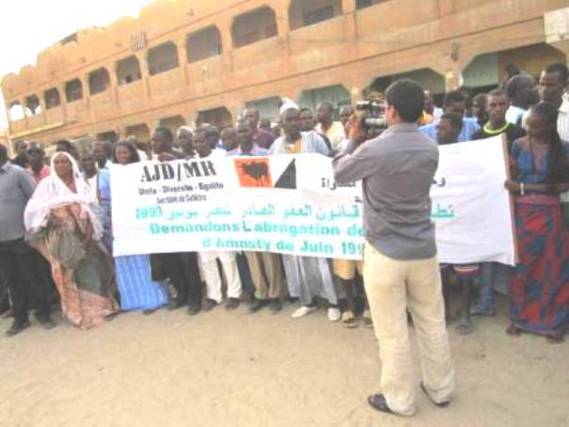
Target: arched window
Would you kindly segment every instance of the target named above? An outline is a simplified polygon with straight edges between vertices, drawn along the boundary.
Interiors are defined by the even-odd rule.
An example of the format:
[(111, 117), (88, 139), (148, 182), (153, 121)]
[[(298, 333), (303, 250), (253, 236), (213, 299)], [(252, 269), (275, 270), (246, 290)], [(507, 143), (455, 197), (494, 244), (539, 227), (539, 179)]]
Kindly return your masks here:
[(141, 79), (142, 78), (140, 66), (138, 58), (133, 55), (117, 62), (117, 74), (118, 86), (128, 84)]
[(297, 29), (306, 26), (312, 25), (333, 18), (342, 14), (342, 7), (341, 0), (320, 0), (316, 1), (312, 0), (292, 0), (289, 7), (289, 21), (291, 30)]
[(267, 6), (265, 6), (235, 17), (232, 29), (233, 46), (236, 48), (248, 45), (267, 38), (273, 37), (277, 35), (277, 27), (275, 14), (274, 10)]
[(57, 88), (53, 88), (46, 91), (45, 90), (44, 96), (45, 106), (46, 104), (46, 109), (50, 109), (61, 105), (61, 101), (60, 94)]
[(26, 108), (31, 115), (41, 114), (41, 106), (39, 98), (35, 95), (31, 95), (26, 98), (25, 102), (26, 104)]
[(104, 67), (96, 70), (89, 73), (89, 91), (91, 95), (94, 95), (105, 91), (109, 87), (110, 83), (110, 79), (108, 71)]
[(10, 120), (13, 121), (20, 120), (24, 118), (25, 117), (24, 110), (23, 106), (21, 105), (19, 101), (14, 101), (10, 104), (9, 108), (9, 112)]
[(356, 0), (356, 9), (362, 9), (373, 5), (378, 4), (382, 2), (389, 1), (387, 0)]
[(65, 89), (66, 97), (67, 102), (72, 102), (83, 99), (83, 90), (81, 80), (77, 78), (70, 81), (66, 83)]
[(150, 75), (155, 75), (178, 67), (179, 65), (177, 50), (176, 45), (172, 42), (167, 42), (148, 50), (147, 56), (147, 60), (149, 72)]
[(188, 35), (187, 42), (187, 46), (188, 62), (195, 62), (214, 56), (220, 55), (222, 52), (222, 42), (220, 32), (216, 26), (211, 26), (200, 30), (199, 30)]
[(213, 109), (200, 111), (199, 110), (196, 122), (197, 125), (202, 125), (206, 123), (211, 124), (216, 126), (220, 129), (226, 126), (231, 125), (232, 121), (232, 116), (228, 109), (223, 107)]

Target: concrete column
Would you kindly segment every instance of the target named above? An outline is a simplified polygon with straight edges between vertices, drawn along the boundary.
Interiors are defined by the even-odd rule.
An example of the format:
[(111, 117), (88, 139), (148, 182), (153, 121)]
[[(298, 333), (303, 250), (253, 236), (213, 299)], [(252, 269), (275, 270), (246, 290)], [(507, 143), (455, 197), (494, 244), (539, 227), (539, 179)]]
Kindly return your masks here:
[(175, 42), (177, 47), (177, 52), (179, 65), (182, 69), (185, 84), (189, 86), (189, 79), (188, 66), (187, 68), (188, 62), (187, 37), (185, 33), (184, 36), (180, 38)]
[(290, 29), (290, 25), (288, 12), (290, 3), (293, 0), (273, 0), (269, 5), (274, 9), (277, 28), (277, 36), (282, 44), (282, 48), (283, 58), (287, 58), (290, 54), (290, 42), (289, 37)]
[[(13, 133), (12, 124), (12, 119), (10, 109), (10, 102), (5, 102), (5, 107), (6, 115), (8, 123), (8, 129), (10, 134)], [(9, 145), (8, 149), (10, 150), (11, 148), (11, 144), (7, 144)]]
[(277, 32), (279, 37), (283, 37), (287, 35), (290, 31), (288, 11), (291, 0), (278, 0), (271, 2), (270, 7), (272, 7), (275, 13), (276, 22), (277, 26)]
[(5, 106), (6, 116), (9, 124), (12, 121), (10, 109), (11, 109), (10, 102), (5, 102)]
[(29, 126), (28, 115), (26, 106), (26, 102), (25, 98), (21, 98), (23, 99), (18, 100), (21, 106), (22, 107), (26, 130)]
[(220, 32), (221, 41), (222, 45), (222, 56), (223, 72), (228, 73), (233, 73), (233, 60), (232, 56), (233, 48), (232, 30), (233, 16), (224, 16), (221, 21), (217, 25)]
[(109, 89), (110, 91), (112, 104), (114, 109), (117, 110), (119, 105), (118, 94), (118, 79), (116, 69), (116, 62), (105, 67), (109, 74), (110, 85)]
[(126, 139), (128, 135), (127, 134), (126, 126), (123, 126), (117, 125), (118, 130), (119, 140), (124, 139)]
[(569, 7), (559, 9), (545, 13), (544, 16), (544, 33), (546, 36), (546, 42), (553, 47), (566, 55), (566, 63), (569, 64)]
[(147, 99), (151, 98), (149, 78), (150, 78), (149, 73), (147, 60), (146, 59), (147, 49), (134, 53), (138, 60), (141, 72), (141, 76), (144, 83), (145, 88), (145, 92)]
[(356, 75), (347, 76), (342, 82), (346, 89), (350, 92), (351, 99), (352, 105), (359, 101), (363, 100), (366, 88), (373, 82), (374, 77), (360, 74), (354, 74)]
[(474, 53), (464, 51), (460, 45), (454, 42), (450, 42), (448, 48), (448, 56), (441, 58), (438, 62), (434, 62), (428, 66), (441, 75), (442, 75), (445, 81), (445, 90), (448, 91), (457, 89), (463, 85), (463, 70), (475, 57)]
[(356, 0), (342, 0), (342, 10), (344, 17), (344, 24), (346, 40), (348, 42), (353, 42), (357, 38), (358, 34), (356, 14)]
[(62, 110), (62, 118), (64, 123), (66, 123), (67, 117), (67, 102), (65, 90), (65, 83), (63, 83), (56, 87), (58, 88), (57, 89), (60, 97), (60, 103)]
[(83, 99), (86, 104), (87, 108), (90, 108), (90, 97), (89, 84), (89, 80), (88, 75), (83, 75), (79, 77), (80, 80), (82, 85), (82, 89)]
[(41, 108), (41, 113), (44, 125), (47, 124), (46, 107), (44, 92), (43, 92), (39, 95), (37, 95), (39, 100), (39, 104)]
[(301, 87), (294, 87), (282, 92), (278, 92), (281, 97), (281, 98), (285, 97), (297, 103), (299, 102), (303, 91)]
[(454, 4), (455, 0), (438, 0), (439, 17), (440, 16), (442, 17), (453, 13), (454, 9)]

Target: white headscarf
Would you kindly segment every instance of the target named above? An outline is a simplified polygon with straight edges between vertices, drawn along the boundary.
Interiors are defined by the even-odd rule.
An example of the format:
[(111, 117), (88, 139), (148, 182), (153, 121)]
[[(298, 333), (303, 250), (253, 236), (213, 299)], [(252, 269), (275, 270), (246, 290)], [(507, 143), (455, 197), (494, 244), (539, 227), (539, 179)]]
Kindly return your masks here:
[(296, 103), (290, 99), (286, 98), (284, 98), (283, 101), (284, 101), (282, 106), (281, 107), (279, 113), (281, 115), (286, 111), (290, 110), (291, 109), (299, 110), (300, 109)]
[[(92, 192), (88, 184), (83, 177), (75, 160), (72, 156), (65, 152), (58, 152), (51, 158), (51, 174), (40, 182), (34, 193), (27, 204), (24, 214), (24, 221), (27, 232), (33, 232), (46, 226), (51, 210), (62, 205), (76, 203), (81, 206), (82, 213), (89, 216), (93, 225), (95, 239), (101, 236), (101, 227), (97, 219), (90, 206), (94, 201)], [(61, 155), (65, 156), (71, 163), (76, 192), (71, 191), (69, 188), (57, 174), (55, 170), (55, 159)]]

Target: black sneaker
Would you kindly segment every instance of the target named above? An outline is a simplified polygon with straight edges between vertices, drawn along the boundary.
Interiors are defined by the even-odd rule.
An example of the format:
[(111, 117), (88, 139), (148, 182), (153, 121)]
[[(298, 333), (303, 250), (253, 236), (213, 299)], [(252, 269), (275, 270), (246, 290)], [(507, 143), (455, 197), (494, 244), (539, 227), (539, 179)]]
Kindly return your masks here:
[(240, 304), (240, 300), (236, 298), (229, 298), (226, 303), (224, 307), (228, 310), (235, 310)]
[(255, 299), (249, 306), (248, 311), (251, 313), (256, 313), (268, 304), (268, 300)]
[(217, 304), (218, 303), (214, 300), (207, 298), (209, 299), (206, 299), (202, 307), (204, 311), (209, 311), (213, 309)]
[(271, 313), (275, 314), (281, 311), (282, 309), (282, 303), (280, 299), (279, 298), (275, 298), (270, 302), (269, 309), (271, 312)]
[(10, 337), (14, 336), (18, 334), (30, 326), (30, 323), (28, 319), (24, 319), (26, 320), (14, 320), (14, 321), (11, 326), (6, 332), (6, 336)]

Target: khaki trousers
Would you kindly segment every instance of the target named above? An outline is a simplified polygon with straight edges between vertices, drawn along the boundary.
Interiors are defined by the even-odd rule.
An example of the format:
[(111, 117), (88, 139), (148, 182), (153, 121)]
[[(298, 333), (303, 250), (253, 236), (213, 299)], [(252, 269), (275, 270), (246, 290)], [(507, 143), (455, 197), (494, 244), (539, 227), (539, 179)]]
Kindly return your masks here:
[(250, 271), (252, 280), (256, 290), (255, 297), (260, 300), (280, 298), (284, 295), (284, 277), (280, 260), (278, 254), (263, 252), (244, 252)]
[(385, 396), (387, 404), (393, 411), (402, 415), (413, 415), (415, 411), (414, 401), (417, 384), (416, 376), (412, 366), (412, 361), (406, 309), (410, 310), (413, 319), (420, 355), (422, 381), (433, 400), (437, 402), (449, 401), (454, 388), (454, 372), (451, 359), (445, 320), (444, 306), (440, 273), (436, 257), (431, 259), (403, 261), (384, 256), (367, 242), (364, 254), (364, 281), (376, 336), (379, 342), (379, 353), (381, 364), (380, 392)]

